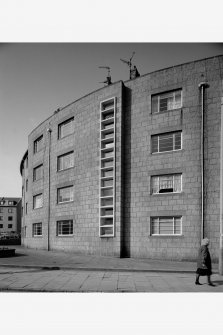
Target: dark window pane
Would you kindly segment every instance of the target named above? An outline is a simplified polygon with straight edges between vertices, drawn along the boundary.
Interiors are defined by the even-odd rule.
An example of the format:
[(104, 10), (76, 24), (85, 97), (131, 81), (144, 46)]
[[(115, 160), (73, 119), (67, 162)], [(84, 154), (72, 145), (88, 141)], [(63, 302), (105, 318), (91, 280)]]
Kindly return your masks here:
[(174, 150), (173, 149), (173, 134), (169, 134), (171, 135), (161, 135), (159, 139), (159, 152), (170, 151)]
[(158, 152), (158, 136), (153, 136), (152, 139), (152, 153), (154, 153)]

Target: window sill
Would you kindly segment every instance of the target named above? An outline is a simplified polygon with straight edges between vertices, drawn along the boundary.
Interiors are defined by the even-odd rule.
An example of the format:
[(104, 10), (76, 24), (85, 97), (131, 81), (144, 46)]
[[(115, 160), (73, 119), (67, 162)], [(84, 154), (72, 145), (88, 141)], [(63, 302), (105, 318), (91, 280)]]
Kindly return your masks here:
[(63, 237), (61, 238), (68, 237), (74, 237), (74, 234), (70, 234), (72, 235), (58, 235), (55, 237), (60, 238)]
[(148, 235), (148, 238), (184, 238), (184, 235)]
[(70, 170), (74, 169), (74, 166), (71, 167), (66, 169), (60, 170), (55, 171), (58, 173), (59, 173)]
[(42, 235), (38, 235), (34, 236), (31, 237), (35, 238), (42, 238), (44, 236)]
[(44, 207), (42, 206), (43, 207), (33, 208), (33, 210), (43, 209), (42, 208)]
[(176, 196), (178, 195), (183, 196), (184, 194), (184, 192), (174, 192), (170, 193), (172, 192), (169, 192), (165, 193), (151, 193), (151, 196), (156, 196), (154, 197), (159, 196), (157, 197), (163, 196), (167, 196), (165, 195), (171, 196), (169, 195)]
[(69, 201), (57, 203), (57, 205), (62, 205), (67, 204), (74, 203), (74, 200), (70, 201)]
[(183, 111), (183, 105), (182, 107), (169, 110), (155, 113), (151, 111), (150, 115), (151, 114), (153, 116), (155, 116), (168, 113), (175, 112), (179, 111), (179, 112)]
[(34, 184), (42, 180), (43, 180), (43, 178), (39, 178), (41, 179), (33, 180), (33, 182)]
[(44, 150), (44, 147), (39, 150), (40, 151), (33, 152), (33, 155), (36, 155)]
[(166, 151), (162, 152), (150, 153), (150, 156), (154, 156), (164, 154), (174, 154), (180, 152), (180, 153), (184, 152), (184, 149), (178, 149), (180, 150)]

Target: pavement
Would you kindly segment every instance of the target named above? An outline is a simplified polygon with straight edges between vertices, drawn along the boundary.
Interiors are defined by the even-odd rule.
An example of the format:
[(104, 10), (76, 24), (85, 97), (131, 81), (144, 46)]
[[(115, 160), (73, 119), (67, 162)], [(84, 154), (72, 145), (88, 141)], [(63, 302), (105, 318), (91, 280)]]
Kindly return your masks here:
[(207, 285), (205, 277), (201, 277), (200, 282), (203, 284), (199, 286), (194, 283), (195, 280), (196, 262), (183, 262), (167, 261), (144, 259), (121, 258), (76, 254), (58, 251), (51, 251), (31, 249), (20, 246), (15, 246), (16, 251), (14, 257), (0, 258), (0, 291), (5, 292), (11, 291), (12, 292), (223, 292), (223, 276), (218, 275), (218, 265), (213, 263), (213, 273), (212, 277), (215, 287)]
[[(21, 267), (26, 268), (30, 267), (35, 268), (58, 268), (68, 270), (70, 269), (95, 271), (99, 270), (108, 271), (128, 271), (135, 272), (137, 271), (144, 272), (151, 271), (149, 272), (190, 273), (195, 273), (196, 269), (196, 262), (188, 262), (159, 260), (126, 258), (120, 258), (80, 254), (58, 251), (50, 251), (26, 248), (22, 246), (10, 246), (10, 248), (15, 248), (15, 257), (0, 258), (0, 266)], [(218, 265), (213, 263), (213, 272), (218, 273)]]

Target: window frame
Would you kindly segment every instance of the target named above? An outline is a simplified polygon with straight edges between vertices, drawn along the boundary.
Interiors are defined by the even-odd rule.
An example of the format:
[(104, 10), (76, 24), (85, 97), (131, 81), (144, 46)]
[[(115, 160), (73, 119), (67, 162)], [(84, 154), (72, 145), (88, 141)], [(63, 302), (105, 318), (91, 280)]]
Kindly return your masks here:
[[(40, 193), (33, 196), (33, 210), (34, 209), (44, 208), (43, 207), (43, 193)], [(42, 197), (42, 206), (38, 207), (36, 207), (34, 206), (35, 204), (35, 199), (39, 196), (41, 195)]]
[[(171, 173), (173, 174), (169, 174), (157, 175), (151, 176), (151, 194), (153, 195), (157, 195), (174, 194), (178, 194), (182, 193), (182, 173)], [(173, 187), (173, 191), (165, 192), (160, 192), (160, 190), (165, 189), (160, 187), (160, 179), (163, 177), (173, 177), (173, 182), (172, 180)], [(174, 192), (175, 177), (177, 176), (180, 176), (180, 191), (176, 191)], [(158, 178), (158, 192), (153, 192), (154, 188), (153, 187), (153, 180), (156, 178)]]
[[(74, 233), (73, 220), (71, 219), (66, 220), (68, 219), (64, 220), (57, 220), (56, 223), (56, 236), (59, 237), (63, 237), (74, 236)], [(69, 232), (69, 234), (64, 234), (60, 233), (61, 229), (63, 229), (63, 225), (65, 225), (66, 224), (70, 224), (71, 226), (70, 228), (69, 226), (69, 231), (71, 228), (72, 233)], [(60, 225), (61, 223), (62, 227), (60, 229)]]
[[(70, 151), (61, 155), (57, 156), (57, 172), (64, 171), (70, 169), (74, 167), (74, 151)], [(60, 159), (64, 157), (69, 156), (69, 155), (73, 155), (73, 165), (67, 168), (59, 169), (60, 163)]]
[(58, 124), (58, 138), (59, 140), (67, 137), (73, 134), (74, 132), (74, 128), (73, 126), (72, 132), (69, 133), (69, 134), (62, 136), (61, 135), (61, 128), (67, 124), (69, 123), (73, 123), (74, 126), (74, 117), (71, 117), (66, 120)]
[[(35, 237), (41, 237), (43, 236), (42, 231), (42, 222), (37, 222), (39, 223), (33, 223), (32, 226), (32, 236)], [(40, 227), (41, 228), (41, 232), (39, 235), (38, 231)]]
[[(150, 236), (155, 236), (160, 237), (167, 236), (171, 237), (180, 236), (184, 235), (182, 233), (182, 219), (183, 219), (181, 215), (177, 215), (173, 216), (154, 216), (150, 218)], [(166, 234), (158, 233), (153, 233), (154, 228), (153, 227), (153, 220), (156, 220), (154, 219), (158, 219), (158, 229), (160, 232), (160, 220), (163, 219), (163, 220), (167, 219), (171, 219), (173, 220), (172, 225), (173, 223), (173, 229), (172, 233), (164, 233)], [(180, 219), (180, 233), (174, 233), (175, 229), (175, 219)]]
[[(174, 152), (182, 150), (182, 130), (179, 130), (175, 131), (168, 132), (157, 134), (151, 135), (151, 154), (158, 154), (163, 153)], [(163, 151), (159, 151), (160, 149), (160, 137), (172, 134), (173, 136), (173, 149), (171, 150)], [(175, 149), (176, 143), (176, 134), (179, 134), (179, 132), (181, 136), (180, 139), (180, 149)], [(157, 147), (158, 151), (153, 151), (153, 138), (157, 138), (156, 137), (158, 138), (158, 142)]]
[[(33, 150), (34, 154), (35, 154), (39, 152), (43, 149), (43, 134), (41, 135), (35, 140), (34, 139), (33, 146)], [(41, 145), (39, 149), (38, 147), (38, 143), (41, 143), (42, 140), (42, 145)]]
[[(70, 186), (66, 186), (57, 188), (57, 204), (61, 204), (73, 202), (74, 200), (74, 186), (72, 185), (68, 185)], [(59, 194), (60, 190), (67, 189), (71, 188), (70, 189), (72, 188), (73, 192), (73, 196), (72, 194), (71, 200), (65, 201), (59, 201)]]
[[(183, 92), (182, 88), (178, 88), (170, 91), (166, 91), (161, 93), (151, 95), (151, 113), (154, 115), (164, 113), (171, 111), (178, 110), (176, 109), (181, 109), (183, 105)], [(160, 110), (161, 106), (160, 105), (160, 101), (165, 98), (164, 97), (166, 94), (166, 96), (170, 95), (166, 99), (170, 98), (172, 93), (173, 103), (174, 104), (176, 104), (176, 96), (179, 91), (181, 93), (180, 106), (178, 107), (176, 107), (164, 110)], [(154, 111), (154, 105), (153, 101), (157, 98), (157, 111)], [(167, 104), (168, 106), (168, 101)]]
[[(33, 182), (39, 181), (39, 180), (43, 179), (43, 164), (41, 164), (33, 168)], [(39, 169), (42, 168), (41, 173), (41, 177), (37, 179), (36, 178), (36, 171)]]

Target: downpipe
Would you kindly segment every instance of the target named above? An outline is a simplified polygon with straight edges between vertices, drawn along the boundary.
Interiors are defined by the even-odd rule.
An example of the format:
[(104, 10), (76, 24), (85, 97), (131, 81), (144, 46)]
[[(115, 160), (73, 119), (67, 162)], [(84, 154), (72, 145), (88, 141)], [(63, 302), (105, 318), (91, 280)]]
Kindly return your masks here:
[(204, 119), (205, 105), (204, 100), (205, 102), (205, 88), (207, 88), (210, 86), (206, 83), (208, 82), (201, 82), (198, 86), (200, 90), (201, 94), (201, 142), (200, 140), (201, 144), (201, 241), (204, 237)]
[(49, 129), (48, 127), (47, 132), (49, 136), (49, 143), (48, 160), (48, 214), (47, 231), (47, 249), (49, 252), (50, 248), (50, 181), (51, 183), (50, 177), (51, 179), (50, 170), (50, 164), (51, 146), (51, 135), (52, 131), (50, 127)]

